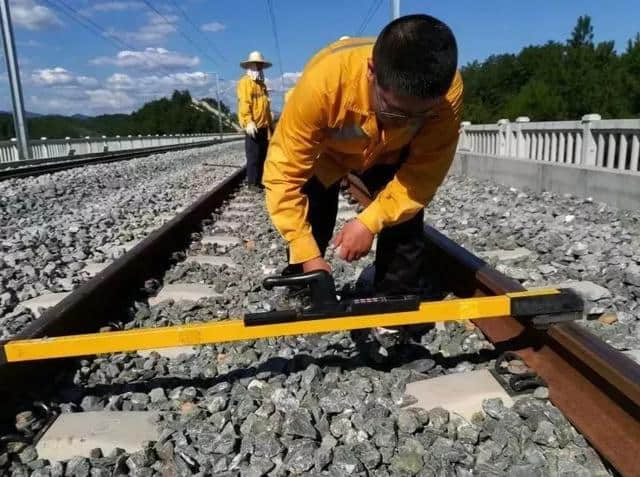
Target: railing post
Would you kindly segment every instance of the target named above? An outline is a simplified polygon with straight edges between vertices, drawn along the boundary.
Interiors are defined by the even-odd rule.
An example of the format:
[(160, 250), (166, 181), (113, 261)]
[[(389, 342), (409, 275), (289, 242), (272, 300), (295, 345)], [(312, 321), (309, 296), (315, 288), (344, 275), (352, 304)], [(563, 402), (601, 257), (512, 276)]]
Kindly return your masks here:
[(500, 119), (497, 124), (498, 124), (498, 129), (496, 149), (496, 155), (500, 157), (508, 156), (510, 141), (511, 131), (511, 127), (509, 119)]
[(520, 116), (515, 119), (516, 125), (515, 127), (516, 131), (516, 158), (527, 158), (526, 143), (526, 139), (522, 130), (522, 123), (527, 123), (530, 121), (529, 117), (524, 116)]
[(471, 125), (471, 121), (463, 121), (460, 125), (459, 135), (458, 150), (464, 150), (471, 151), (471, 145), (467, 133), (466, 128)]
[(107, 137), (104, 135), (102, 135), (103, 145), (103, 152), (105, 152), (105, 153), (109, 151), (109, 148), (107, 142)]
[(47, 141), (47, 137), (42, 137), (40, 138), (41, 144), (42, 158), (47, 159), (50, 157)]
[(580, 165), (596, 167), (597, 157), (597, 143), (593, 134), (592, 133), (592, 125), (593, 121), (600, 121), (602, 117), (598, 114), (587, 114), (582, 117), (582, 143), (581, 158)]
[[(17, 143), (17, 138), (13, 136), (10, 140), (12, 144), (11, 145), (10, 151), (11, 161), (16, 161), (20, 159), (19, 156), (18, 148)], [(28, 147), (32, 147), (29, 144)], [(31, 157), (33, 156), (28, 156)]]

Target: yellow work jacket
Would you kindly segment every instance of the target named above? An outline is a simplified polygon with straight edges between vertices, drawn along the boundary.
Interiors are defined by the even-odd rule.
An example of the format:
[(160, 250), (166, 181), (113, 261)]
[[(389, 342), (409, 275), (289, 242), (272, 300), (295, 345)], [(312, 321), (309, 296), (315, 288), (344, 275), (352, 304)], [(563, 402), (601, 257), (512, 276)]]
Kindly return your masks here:
[(237, 83), (237, 94), (238, 106), (237, 106), (239, 125), (244, 128), (252, 120), (258, 128), (271, 127), (272, 122), (269, 99), (266, 86), (263, 81), (255, 81), (245, 74)]
[(425, 119), (409, 122), (402, 128), (379, 130), (375, 113), (370, 104), (371, 85), (367, 75), (367, 60), (371, 57), (374, 39), (354, 38), (334, 43), (317, 53), (306, 66), (289, 99), (286, 103), (270, 145), (264, 169), (263, 183), (266, 190), (266, 204), (274, 225), (289, 244), (291, 263), (300, 263), (321, 255), (312, 233), (307, 219), (308, 199), (300, 190), (313, 174), (327, 187), (351, 172), (361, 172), (377, 164), (390, 164), (397, 160), (401, 149), (409, 144), (409, 155), (395, 176), (357, 218), (375, 235), (385, 227), (408, 220), (429, 203), (446, 174), (453, 159), (458, 138), (463, 94), (462, 80), (458, 71), (444, 98)]
[(293, 89), (288, 89), (290, 90), (287, 90), (284, 96), (284, 102), (286, 103), (289, 99), (293, 91)]

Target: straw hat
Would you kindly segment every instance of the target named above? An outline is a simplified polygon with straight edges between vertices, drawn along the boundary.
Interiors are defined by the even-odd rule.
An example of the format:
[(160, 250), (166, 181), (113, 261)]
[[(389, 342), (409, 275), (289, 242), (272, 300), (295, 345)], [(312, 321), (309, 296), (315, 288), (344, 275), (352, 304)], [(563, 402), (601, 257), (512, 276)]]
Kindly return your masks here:
[(241, 62), (240, 65), (243, 68), (248, 68), (251, 63), (261, 63), (264, 69), (271, 67), (272, 63), (265, 61), (262, 55), (259, 51), (253, 51), (248, 56), (247, 60)]

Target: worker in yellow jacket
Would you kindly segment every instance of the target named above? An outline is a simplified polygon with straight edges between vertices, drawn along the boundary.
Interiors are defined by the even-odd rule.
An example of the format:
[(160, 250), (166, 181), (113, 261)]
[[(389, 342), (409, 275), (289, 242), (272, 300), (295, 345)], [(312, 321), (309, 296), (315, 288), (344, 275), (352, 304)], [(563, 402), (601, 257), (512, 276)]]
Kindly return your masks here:
[(375, 264), (375, 292), (384, 294), (405, 293), (415, 289), (420, 282), (429, 258), (423, 236), (424, 207), (430, 202), (450, 167), (456, 149), (462, 110), (463, 85), (457, 66), (457, 45), (453, 34), (446, 24), (428, 15), (410, 15), (395, 20), (386, 26), (377, 38), (350, 38), (337, 41), (319, 52), (309, 61), (285, 106), (270, 144), (263, 180), (266, 191), (266, 203), (273, 223), (288, 244), (288, 265), (285, 274), (318, 270), (332, 271), (323, 255), (333, 235), (338, 206), (339, 182), (349, 173), (357, 174), (375, 198), (368, 207), (339, 231), (333, 241), (339, 256), (349, 262), (365, 256), (370, 250), (375, 236), (379, 233)]
[(238, 115), (239, 125), (245, 129), (245, 151), (247, 162), (247, 180), (250, 187), (261, 188), (263, 170), (269, 138), (269, 134), (272, 129), (272, 117), (270, 107), (270, 102), (264, 78), (264, 69), (269, 68), (272, 64), (265, 60), (259, 51), (250, 52), (248, 59), (240, 63), (242, 68), (246, 69), (246, 74), (237, 82)]
[[(338, 41), (322, 50), (310, 60), (285, 106), (270, 146), (265, 168), (264, 182), (268, 209), (275, 226), (289, 244), (290, 264), (300, 265), (300, 270), (330, 269), (323, 256), (333, 232), (337, 207), (339, 180), (351, 171), (359, 174), (377, 196), (366, 209), (339, 232), (335, 240), (342, 258), (348, 261), (356, 260), (369, 252), (374, 236), (380, 232), (404, 230), (422, 230), (423, 209), (431, 199), (444, 178), (454, 157), (462, 108), (462, 81), (457, 68), (457, 46), (451, 30), (442, 22), (427, 15), (410, 15), (396, 20), (386, 26), (377, 39), (353, 38)], [(389, 244), (391, 250), (397, 250), (401, 243), (394, 240), (395, 245)]]

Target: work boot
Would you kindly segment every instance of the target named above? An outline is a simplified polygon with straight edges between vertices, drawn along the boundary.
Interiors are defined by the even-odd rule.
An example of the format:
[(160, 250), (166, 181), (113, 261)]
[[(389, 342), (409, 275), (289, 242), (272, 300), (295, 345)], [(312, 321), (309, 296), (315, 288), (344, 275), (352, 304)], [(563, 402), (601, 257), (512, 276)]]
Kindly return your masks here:
[[(363, 354), (379, 363), (391, 359), (402, 345), (406, 345), (411, 340), (419, 343), (422, 336), (434, 328), (435, 324), (430, 323), (391, 328), (379, 327), (367, 330), (358, 330), (358, 332), (352, 332), (352, 338)], [(359, 297), (375, 296), (381, 294), (375, 288), (375, 265), (370, 264), (359, 274), (354, 290)], [(410, 293), (421, 295), (423, 300), (435, 301), (443, 298), (444, 294), (437, 285), (414, 290)]]
[(381, 327), (371, 329), (372, 338), (384, 348), (388, 350), (407, 341), (407, 334), (405, 331), (404, 327), (387, 328)]
[(366, 360), (378, 364), (386, 363), (397, 358), (402, 347), (402, 345), (407, 343), (407, 336), (402, 329), (394, 330), (390, 330), (382, 328), (370, 329), (352, 330), (350, 334), (361, 356)]

